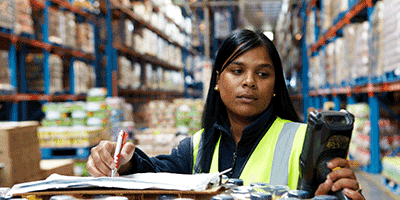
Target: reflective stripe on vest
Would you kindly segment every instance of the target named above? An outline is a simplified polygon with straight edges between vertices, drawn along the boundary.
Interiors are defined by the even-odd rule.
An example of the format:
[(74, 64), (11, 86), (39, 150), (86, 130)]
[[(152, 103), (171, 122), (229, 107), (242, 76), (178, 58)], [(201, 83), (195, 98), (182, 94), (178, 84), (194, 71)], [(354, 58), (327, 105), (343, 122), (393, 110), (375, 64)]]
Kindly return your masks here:
[[(299, 163), (299, 159), (302, 149), (306, 128), (306, 124), (295, 123), (277, 117), (277, 118), (262, 139), (248, 160), (239, 178), (243, 179), (245, 185), (248, 185), (253, 182), (266, 182), (272, 184), (288, 185), (292, 189), (296, 189), (300, 172)], [(210, 173), (218, 172), (219, 147), (215, 149), (210, 169)], [(199, 142), (193, 144), (195, 145), (199, 143)], [(217, 144), (219, 146), (219, 140)]]

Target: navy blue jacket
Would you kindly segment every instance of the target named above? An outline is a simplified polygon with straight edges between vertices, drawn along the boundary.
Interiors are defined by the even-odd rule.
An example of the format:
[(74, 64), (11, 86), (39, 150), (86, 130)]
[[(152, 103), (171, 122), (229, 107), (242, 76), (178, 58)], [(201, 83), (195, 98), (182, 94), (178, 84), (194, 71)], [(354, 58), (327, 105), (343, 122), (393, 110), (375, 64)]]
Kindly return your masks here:
[[(243, 131), (242, 136), (238, 144), (236, 150), (236, 145), (234, 139), (229, 130), (230, 125), (228, 121), (220, 120), (214, 124), (213, 129), (207, 134), (219, 134), (219, 130), (222, 134), (220, 145), (220, 150), (219, 154), (221, 159), (219, 161), (219, 172), (229, 168), (232, 168), (231, 172), (227, 174), (229, 178), (238, 178), (240, 175), (249, 157), (257, 145), (276, 118), (276, 116), (273, 112), (271, 106), (263, 113), (259, 116), (257, 120), (248, 126)], [(189, 137), (182, 140), (177, 147), (172, 150), (170, 155), (160, 155), (151, 158), (138, 148), (137, 147), (131, 160), (132, 168), (127, 174), (149, 172), (167, 172), (176, 173), (191, 174), (193, 169), (193, 145), (190, 137)], [(234, 157), (236, 157), (235, 163), (234, 161)], [(211, 166), (211, 160), (209, 164)]]

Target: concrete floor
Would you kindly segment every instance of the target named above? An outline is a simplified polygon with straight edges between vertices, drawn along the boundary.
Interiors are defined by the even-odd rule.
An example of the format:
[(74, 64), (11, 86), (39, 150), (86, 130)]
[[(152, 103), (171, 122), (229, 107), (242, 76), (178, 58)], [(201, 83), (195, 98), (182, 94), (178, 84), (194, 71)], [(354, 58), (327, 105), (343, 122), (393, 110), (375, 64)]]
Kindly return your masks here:
[(382, 184), (382, 175), (378, 174), (374, 174), (366, 173), (366, 172), (355, 169), (354, 168), (356, 175), (357, 179), (359, 182), (363, 190), (362, 193), (364, 196), (366, 200), (400, 200), (400, 196), (398, 196), (393, 193), (386, 187)]

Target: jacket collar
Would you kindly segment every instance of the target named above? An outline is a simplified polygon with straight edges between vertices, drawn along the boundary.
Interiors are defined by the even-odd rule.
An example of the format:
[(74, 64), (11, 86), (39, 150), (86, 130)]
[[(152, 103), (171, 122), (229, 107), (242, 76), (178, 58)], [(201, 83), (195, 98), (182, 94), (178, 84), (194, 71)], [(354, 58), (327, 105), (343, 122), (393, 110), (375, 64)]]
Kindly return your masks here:
[[(269, 127), (276, 118), (276, 116), (273, 111), (273, 105), (271, 104), (253, 123), (248, 126), (244, 128), (241, 138), (238, 144), (237, 149), (238, 154), (245, 153), (249, 153), (252, 149), (259, 141), (264, 134), (266, 128)], [(230, 131), (230, 125), (229, 121), (227, 117), (225, 118), (222, 117), (213, 125), (214, 133), (219, 133), (215, 130), (220, 130), (224, 134), (225, 134), (233, 139), (233, 137)]]

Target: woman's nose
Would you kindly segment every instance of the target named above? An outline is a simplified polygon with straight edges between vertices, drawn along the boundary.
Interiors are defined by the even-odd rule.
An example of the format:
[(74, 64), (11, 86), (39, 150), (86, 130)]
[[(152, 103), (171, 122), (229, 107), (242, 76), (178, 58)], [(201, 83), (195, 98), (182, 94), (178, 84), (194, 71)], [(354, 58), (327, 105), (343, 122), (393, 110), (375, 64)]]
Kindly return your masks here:
[(254, 75), (251, 73), (249, 73), (245, 75), (243, 82), (243, 86), (247, 87), (254, 88), (256, 87), (256, 83)]

